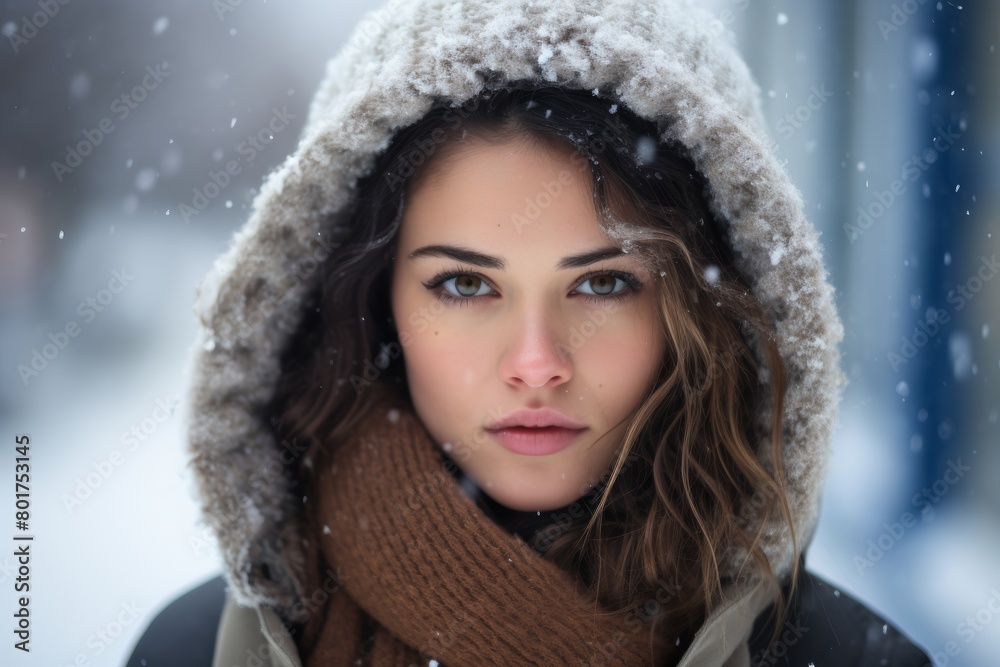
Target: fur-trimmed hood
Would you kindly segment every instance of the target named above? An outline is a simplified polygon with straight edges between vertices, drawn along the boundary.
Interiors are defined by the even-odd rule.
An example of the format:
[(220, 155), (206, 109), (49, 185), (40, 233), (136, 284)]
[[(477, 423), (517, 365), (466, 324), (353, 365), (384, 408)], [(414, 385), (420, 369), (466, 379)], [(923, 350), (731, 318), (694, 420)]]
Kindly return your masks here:
[[(802, 552), (812, 538), (840, 394), (846, 385), (837, 344), (844, 337), (821, 256), (818, 233), (806, 218), (801, 198), (772, 147), (760, 105), (760, 89), (732, 45), (732, 37), (708, 12), (682, 0), (493, 0), (489, 1), (393, 0), (360, 23), (346, 44), (328, 64), (326, 76), (313, 101), (296, 151), (268, 177), (255, 200), (250, 218), (199, 286), (196, 310), (201, 326), (189, 396), (189, 448), (206, 520), (218, 537), (231, 594), (239, 604), (290, 607), (296, 600), (295, 568), (302, 558), (302, 539), (291, 520), (301, 505), (283, 476), (260, 485), (260, 470), (295, 453), (282, 449), (261, 411), (274, 395), (283, 349), (302, 317), (306, 295), (320, 273), (313, 268), (324, 259), (346, 225), (356, 182), (368, 174), (396, 131), (419, 120), (438, 100), (461, 104), (489, 85), (525, 79), (598, 92), (658, 125), (662, 139), (678, 141), (707, 180), (709, 204), (736, 256), (736, 265), (773, 319), (789, 383), (784, 408), (783, 442), (790, 503)], [(781, 578), (787, 576), (796, 557), (787, 531), (777, 519), (766, 533), (765, 553)], [(770, 444), (763, 440), (757, 446), (764, 456)], [(769, 424), (763, 406), (759, 423)]]

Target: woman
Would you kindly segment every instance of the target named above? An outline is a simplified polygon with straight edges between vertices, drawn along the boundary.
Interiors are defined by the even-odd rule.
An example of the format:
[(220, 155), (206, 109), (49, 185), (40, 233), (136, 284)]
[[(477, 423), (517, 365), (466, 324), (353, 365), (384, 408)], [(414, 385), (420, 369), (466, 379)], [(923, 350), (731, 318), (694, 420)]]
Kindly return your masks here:
[[(826, 450), (844, 380), (836, 346), (843, 334), (820, 258), (818, 235), (805, 218), (799, 195), (768, 146), (755, 83), (706, 13), (682, 2), (446, 3), (419, 0), (394, 3), (362, 25), (330, 66), (296, 153), (266, 182), (247, 225), (199, 290), (204, 338), (196, 360), (190, 439), (206, 515), (226, 560), (224, 609), (218, 580), (195, 592), (206, 600), (168, 608), (190, 620), (208, 614), (201, 640), (215, 664), (340, 665), (605, 664), (609, 665), (930, 664), (925, 654), (878, 616), (803, 570), (803, 558), (815, 527)], [(156, 654), (143, 638), (132, 660)]]

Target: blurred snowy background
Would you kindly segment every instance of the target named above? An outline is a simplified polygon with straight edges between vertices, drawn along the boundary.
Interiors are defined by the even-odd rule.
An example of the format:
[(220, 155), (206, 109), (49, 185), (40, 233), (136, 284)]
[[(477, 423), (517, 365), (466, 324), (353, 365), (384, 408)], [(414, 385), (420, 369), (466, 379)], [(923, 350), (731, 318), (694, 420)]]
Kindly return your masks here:
[[(199, 523), (192, 479), (185, 465), (183, 396), (195, 323), (192, 312), (195, 285), (243, 221), (262, 177), (293, 150), (326, 61), (344, 44), (355, 23), (381, 3), (237, 0), (206, 2), (95, 0), (88, 3), (6, 0), (0, 6), (0, 337), (0, 476), (8, 493), (0, 504), (13, 512), (14, 438), (31, 436), (32, 652), (15, 651), (9, 633), (0, 653), (4, 665), (121, 665), (144, 626), (169, 599), (221, 571), (216, 544)], [(1000, 111), (998, 80), (999, 3), (717, 0), (704, 3), (733, 36), (762, 86), (770, 130), (817, 226), (846, 329), (845, 368), (851, 381), (842, 404), (817, 535), (808, 553), (807, 566), (894, 621), (943, 665), (993, 665), (1000, 652), (1000, 484), (1000, 424), (1000, 283), (996, 276)], [(15, 604), (13, 548), (0, 555), (0, 611), (9, 620)], [(242, 171), (224, 185), (210, 175), (238, 158)]]

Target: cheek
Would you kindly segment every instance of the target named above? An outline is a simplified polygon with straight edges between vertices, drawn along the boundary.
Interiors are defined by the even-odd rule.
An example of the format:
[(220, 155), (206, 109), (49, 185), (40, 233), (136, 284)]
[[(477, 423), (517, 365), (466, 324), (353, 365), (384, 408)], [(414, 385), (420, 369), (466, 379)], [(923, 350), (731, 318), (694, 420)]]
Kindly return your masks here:
[(483, 338), (483, 332), (457, 327), (450, 309), (438, 300), (422, 298), (401, 298), (394, 301), (394, 316), (401, 339), (407, 340), (403, 352), (408, 378), (412, 387), (424, 393), (449, 394), (454, 397), (456, 391), (468, 396), (468, 387), (481, 386), (487, 376), (489, 355), (483, 353), (490, 343)]
[(482, 345), (463, 337), (456, 339), (448, 334), (445, 326), (438, 324), (427, 329), (422, 333), (411, 336), (410, 343), (404, 351), (404, 355), (408, 376), (412, 384), (418, 384), (426, 391), (439, 393), (453, 393), (457, 390), (468, 396), (468, 387), (482, 386), (487, 368), (486, 362), (487, 356), (483, 354)]
[(661, 361), (665, 343), (659, 329), (647, 315), (635, 313), (623, 313), (596, 330), (595, 334), (576, 352), (577, 372), (584, 374), (587, 383), (605, 405), (621, 405), (637, 403), (644, 395), (655, 375)]

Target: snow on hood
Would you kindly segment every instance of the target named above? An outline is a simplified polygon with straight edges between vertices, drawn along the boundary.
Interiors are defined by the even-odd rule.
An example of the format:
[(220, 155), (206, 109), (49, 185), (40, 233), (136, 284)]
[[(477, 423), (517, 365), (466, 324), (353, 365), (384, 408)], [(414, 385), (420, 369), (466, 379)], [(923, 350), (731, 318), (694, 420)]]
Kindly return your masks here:
[[(242, 605), (269, 604), (287, 608), (297, 600), (293, 566), (302, 561), (301, 540), (289, 518), (302, 503), (280, 482), (261, 488), (250, 483), (251, 473), (277, 454), (278, 443), (259, 415), (273, 394), (283, 346), (299, 321), (309, 281), (288, 281), (291, 265), (308, 257), (321, 258), (336, 223), (343, 225), (355, 182), (369, 171), (396, 131), (419, 120), (438, 98), (460, 104), (490, 85), (526, 79), (595, 91), (658, 125), (665, 139), (679, 140), (709, 184), (709, 206), (728, 236), (738, 266), (773, 319), (789, 382), (784, 411), (784, 448), (792, 511), (802, 552), (814, 534), (828, 451), (841, 392), (848, 382), (839, 367), (843, 329), (822, 262), (819, 234), (805, 217), (800, 194), (790, 180), (765, 129), (759, 88), (733, 46), (733, 37), (708, 12), (682, 0), (576, 0), (572, 2), (395, 0), (365, 18), (327, 68), (326, 77), (313, 100), (297, 150), (265, 180), (248, 220), (201, 283), (196, 308), (202, 326), (193, 359), (193, 383), (189, 396), (189, 446), (206, 522), (216, 531), (233, 599)], [(787, 576), (795, 558), (787, 530), (777, 521), (767, 532), (765, 552), (780, 577)]]

